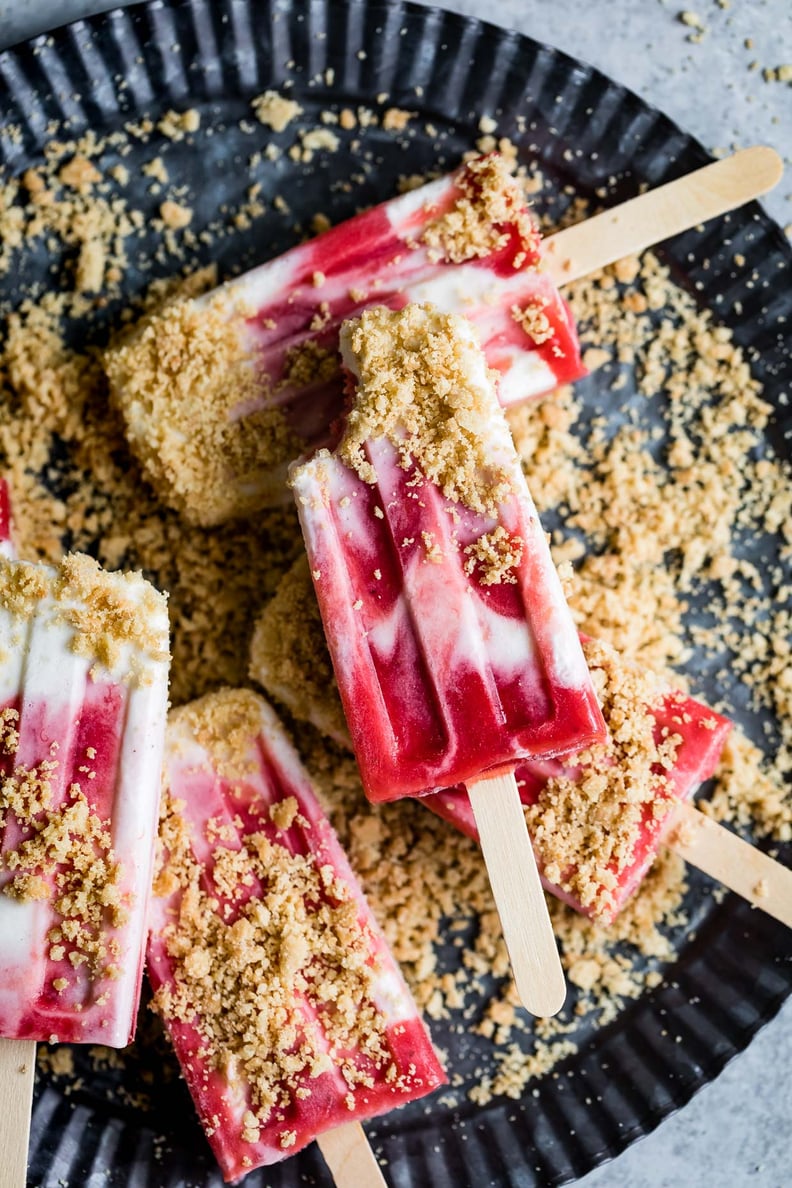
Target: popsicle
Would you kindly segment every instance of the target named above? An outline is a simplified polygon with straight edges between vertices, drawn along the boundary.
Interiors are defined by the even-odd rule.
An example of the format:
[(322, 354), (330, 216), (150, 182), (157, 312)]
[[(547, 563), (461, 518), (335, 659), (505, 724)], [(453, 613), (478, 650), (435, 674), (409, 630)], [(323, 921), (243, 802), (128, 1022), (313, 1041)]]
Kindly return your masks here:
[[(609, 923), (640, 884), (672, 822), (674, 804), (691, 796), (698, 786), (713, 775), (732, 723), (695, 699), (656, 681), (651, 675), (637, 670), (603, 642), (584, 640), (584, 652), (596, 682), (609, 734), (608, 739), (574, 756), (523, 763), (518, 769), (517, 779), (543, 882), (548, 891), (580, 912)], [(443, 790), (426, 801), (426, 805), (474, 838), (477, 830), (464, 788)]]
[(462, 313), (475, 323), (489, 366), (499, 372), (499, 398), (504, 405), (521, 403), (585, 374), (569, 309), (555, 288), (742, 204), (773, 187), (781, 175), (781, 159), (770, 148), (754, 147), (712, 164), (547, 238), (540, 254), (539, 235), (519, 185), (496, 154), (472, 160), (450, 175), (383, 203), (231, 281), (201, 300), (176, 302), (140, 322), (106, 354), (105, 363), (112, 396), (123, 417), (128, 440), (160, 498), (195, 523), (213, 525), (286, 498), (284, 480), (287, 463), (305, 450), (326, 442), (330, 426), (342, 410), (341, 381), (336, 359), (340, 321), (375, 303), (399, 309), (409, 302), (432, 301), (446, 312)]
[[(292, 468), (291, 477), (316, 593), (344, 709), (366, 793), (373, 802), (426, 793), (460, 782), (469, 788), (483, 838), (484, 851), (520, 993), (546, 1014), (553, 993), (544, 996), (531, 970), (537, 970), (536, 938), (519, 937), (520, 928), (541, 927), (545, 956), (554, 968), (557, 957), (519, 802), (511, 771), (524, 758), (570, 753), (605, 737), (604, 723), (582, 650), (496, 394), (492, 377), (469, 322), (425, 304), (395, 312), (376, 306), (341, 327), (341, 352), (355, 393), (343, 434), (333, 453), (323, 450)], [(496, 852), (504, 843), (520, 846), (520, 859)], [(538, 918), (524, 923), (528, 903), (535, 904)], [(529, 870), (519, 899), (517, 871)], [(545, 970), (546, 990), (553, 985), (553, 971)]]
[[(699, 786), (715, 774), (732, 722), (701, 702), (642, 673), (602, 642), (586, 640), (583, 649), (596, 680), (609, 732), (608, 742), (591, 747), (577, 756), (526, 763), (518, 767), (517, 780), (542, 879), (548, 891), (578, 911), (607, 925), (637, 890), (663, 843), (684, 859), (764, 911), (792, 927), (792, 872), (688, 803)], [(477, 837), (475, 818), (463, 787), (441, 791), (424, 803), (470, 836)]]
[(502, 159), (495, 154), (468, 162), (456, 172), (379, 205), (235, 279), (202, 300), (176, 303), (143, 322), (104, 357), (112, 395), (123, 416), (129, 443), (161, 497), (192, 520), (208, 526), (286, 496), (285, 466), (301, 452), (327, 442), (329, 426), (342, 411), (342, 383), (337, 357), (339, 327), (346, 318), (374, 303), (399, 309), (409, 302), (432, 301), (448, 312), (463, 312), (475, 323), (490, 366), (500, 373), (502, 400), (525, 400), (583, 375), (576, 332), (568, 308), (551, 278), (538, 270), (540, 236), (518, 181), (509, 175)]
[(169, 667), (167, 603), (140, 575), (105, 574), (91, 558), (71, 554), (55, 568), (0, 559), (0, 676), (2, 839), (0, 883), (0, 1036), (125, 1045), (132, 1034), (142, 972), (145, 913), (155, 834)]
[(211, 1147), (227, 1181), (293, 1154), (318, 1137), (330, 1151), (339, 1131), (429, 1093), (446, 1081), (425, 1027), (335, 835), (317, 801), (307, 775), (269, 705), (251, 691), (226, 689), (172, 712), (167, 735), (160, 860), (152, 903), (148, 957), (155, 1007), (164, 1020)]
[[(0, 998), (0, 1036), (14, 1068), (32, 1070), (35, 1058), (33, 1041), (69, 1041), (123, 1047), (132, 1036), (141, 983), (145, 941), (145, 919), (156, 832), (169, 665), (167, 601), (138, 574), (107, 574), (88, 556), (69, 555), (56, 567), (0, 558)], [(24, 1141), (4, 1113), (0, 1126), (8, 1125), (2, 1150), (17, 1149), (20, 1172), (24, 1181)], [(20, 1109), (20, 1117), (29, 1113), (27, 1101)], [(26, 1089), (20, 1079), (17, 1102)]]

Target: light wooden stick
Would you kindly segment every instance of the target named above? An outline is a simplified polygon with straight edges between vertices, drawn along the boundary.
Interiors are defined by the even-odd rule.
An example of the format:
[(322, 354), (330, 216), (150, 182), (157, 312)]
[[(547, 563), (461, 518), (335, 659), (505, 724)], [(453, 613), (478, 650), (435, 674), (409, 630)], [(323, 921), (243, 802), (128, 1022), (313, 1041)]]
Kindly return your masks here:
[(357, 1122), (350, 1122), (323, 1133), (316, 1140), (333, 1176), (336, 1188), (387, 1188), (386, 1182), (369, 1144), (362, 1126)]
[(562, 1008), (566, 994), (565, 979), (543, 892), (514, 774), (509, 773), (480, 780), (467, 786), (490, 882), (501, 923), (518, 995), (525, 1008), (536, 1016), (552, 1016)]
[(773, 917), (792, 928), (792, 871), (759, 850), (687, 803), (682, 802), (674, 810), (674, 820), (665, 843), (684, 859)]
[(35, 1072), (36, 1043), (28, 1040), (0, 1040), (0, 1188), (25, 1188), (27, 1177), (28, 1148), (33, 1087)]
[(627, 256), (636, 254), (655, 244), (736, 208), (766, 193), (777, 184), (783, 174), (783, 161), (770, 147), (754, 146), (711, 164), (547, 237), (543, 244), (543, 267), (559, 286), (583, 277)]

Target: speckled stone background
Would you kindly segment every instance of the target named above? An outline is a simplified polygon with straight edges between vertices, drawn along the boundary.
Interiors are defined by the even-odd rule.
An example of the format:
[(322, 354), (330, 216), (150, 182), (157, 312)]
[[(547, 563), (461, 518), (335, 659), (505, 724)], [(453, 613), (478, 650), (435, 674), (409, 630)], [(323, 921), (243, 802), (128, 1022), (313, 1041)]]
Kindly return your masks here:
[[(495, 5), (478, 0), (446, 0), (444, 7), (514, 28), (588, 61), (656, 105), (713, 151), (761, 143), (773, 145), (783, 156), (788, 170), (779, 188), (764, 201), (774, 218), (792, 234), (792, 84), (774, 76), (779, 67), (792, 66), (792, 0), (691, 0), (689, 10), (676, 0), (503, 0)], [(579, 1180), (579, 1188), (782, 1188), (792, 1185), (792, 1000), (781, 1013), (725, 1071), (716, 1082), (702, 1091), (689, 1105), (611, 1163)], [(0, 0), (0, 48), (111, 5), (89, 0)]]

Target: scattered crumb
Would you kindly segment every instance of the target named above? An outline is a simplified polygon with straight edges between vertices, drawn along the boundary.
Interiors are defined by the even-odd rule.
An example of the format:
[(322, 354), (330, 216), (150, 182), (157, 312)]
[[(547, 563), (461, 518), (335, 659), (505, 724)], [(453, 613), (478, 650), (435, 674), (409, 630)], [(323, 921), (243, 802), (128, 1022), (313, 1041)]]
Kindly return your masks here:
[(252, 100), (251, 105), (259, 122), (277, 133), (283, 132), (291, 121), (295, 119), (302, 113), (302, 109), (298, 103), (270, 90)]
[(191, 222), (193, 217), (193, 212), (191, 208), (169, 200), (160, 205), (160, 215), (165, 225), (172, 230), (181, 230), (188, 226)]

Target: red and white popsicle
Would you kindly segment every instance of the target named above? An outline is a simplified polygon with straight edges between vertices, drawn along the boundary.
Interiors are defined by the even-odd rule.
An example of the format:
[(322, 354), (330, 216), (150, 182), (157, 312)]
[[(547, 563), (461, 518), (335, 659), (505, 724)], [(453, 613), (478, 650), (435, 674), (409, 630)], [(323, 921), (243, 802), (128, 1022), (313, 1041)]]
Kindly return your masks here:
[[(327, 443), (331, 425), (343, 410), (342, 380), (337, 360), (339, 331), (342, 321), (374, 303), (399, 309), (409, 302), (432, 301), (447, 311), (463, 312), (475, 323), (490, 366), (501, 374), (501, 398), (506, 402), (529, 399), (583, 374), (577, 337), (570, 313), (551, 278), (538, 270), (540, 236), (521, 189), (497, 154), (471, 161), (452, 174), (379, 205), (237, 278), (186, 308), (168, 308), (141, 323), (133, 334), (107, 353), (105, 361), (113, 397), (124, 419), (127, 437), (161, 496), (199, 524), (215, 523), (286, 495), (285, 468), (298, 453)], [(183, 395), (179, 375), (186, 353), (200, 354), (202, 341), (194, 320), (215, 326), (209, 349), (216, 355), (218, 321), (235, 344), (228, 361), (246, 360), (235, 394), (228, 367), (210, 382), (211, 360)], [(185, 463), (204, 436), (202, 452), (224, 449), (228, 459), (220, 492), (216, 469)], [(257, 468), (254, 453), (233, 443), (236, 432), (272, 436), (270, 447)], [(169, 394), (168, 400), (151, 400), (162, 384)], [(227, 433), (219, 434), (217, 422), (227, 422)], [(205, 435), (207, 419), (214, 436)], [(255, 422), (266, 412), (268, 423)]]
[[(634, 667), (595, 641), (586, 641), (586, 654), (593, 671), (606, 673), (612, 685), (628, 674), (626, 698), (623, 689), (615, 716), (604, 701), (609, 740), (575, 757), (522, 764), (515, 773), (530, 827), (542, 880), (547, 890), (577, 910), (606, 924), (612, 921), (639, 886), (663, 843), (685, 860), (765, 912), (792, 928), (792, 871), (694, 807), (690, 800), (700, 785), (714, 776), (732, 724), (728, 719), (678, 690), (659, 687), (649, 696), (639, 691)], [(464, 789), (456, 787), (427, 798), (425, 804), (473, 838), (477, 836), (475, 820)], [(644, 762), (636, 758), (636, 736), (652, 735)]]
[(565, 754), (605, 738), (604, 722), (579, 641), (484, 358), (469, 322), (424, 304), (397, 312), (375, 307), (341, 329), (343, 360), (356, 390), (342, 438), (333, 453), (323, 450), (292, 469), (291, 478), (324, 627), (366, 794), (375, 802), (426, 793), (463, 782), (470, 792), (518, 986), (524, 1003), (536, 1013), (555, 1013), (563, 1000), (563, 983), (554, 976), (557, 955), (511, 771), (526, 758)]
[[(700, 785), (713, 776), (732, 723), (696, 699), (651, 681), (607, 647), (590, 639), (583, 645), (592, 672), (602, 683), (600, 696), (609, 730), (608, 740), (576, 756), (523, 763), (516, 772), (522, 804), (527, 808), (540, 873), (545, 889), (580, 912), (609, 924), (642, 882), (673, 821), (675, 803), (688, 799)], [(477, 836), (475, 820), (464, 788), (447, 789), (425, 800), (426, 805), (473, 838)]]
[[(160, 861), (152, 904), (148, 957), (155, 1007), (164, 1019), (208, 1139), (227, 1181), (290, 1156), (317, 1138), (340, 1185), (343, 1180), (333, 1156), (340, 1146), (347, 1159), (366, 1142), (358, 1123), (427, 1094), (446, 1081), (414, 1003), (334, 833), (316, 799), (308, 777), (269, 705), (249, 690), (222, 690), (171, 713), (167, 736)], [(378, 1167), (369, 1152), (366, 1178), (349, 1166), (343, 1184), (372, 1183)]]
[(735, 207), (767, 191), (780, 179), (781, 160), (770, 148), (755, 147), (715, 163), (552, 236), (542, 243), (521, 187), (497, 154), (473, 159), (452, 174), (380, 204), (235, 279), (200, 300), (173, 305), (143, 321), (104, 356), (112, 396), (123, 417), (128, 440), (161, 498), (191, 521), (209, 526), (283, 500), (286, 465), (300, 452), (326, 443), (333, 422), (343, 410), (341, 379), (336, 360), (340, 324), (373, 304), (399, 309), (411, 302), (432, 302), (445, 312), (463, 314), (474, 323), (489, 366), (499, 375), (499, 400), (506, 406), (525, 402), (585, 374), (571, 314), (557, 287)]
[[(70, 555), (55, 567), (0, 559), (0, 1032), (12, 1068), (34, 1068), (36, 1041), (67, 1041), (124, 1047), (133, 1034), (142, 976), (148, 900), (156, 832), (169, 667), (167, 600), (139, 575), (105, 574), (90, 557)], [(1, 1121), (9, 1127), (3, 1150), (19, 1151), (19, 1183), (24, 1182), (24, 1141), (17, 1142), (20, 1121), (30, 1113), (26, 1087), (18, 1077), (19, 1122)]]

